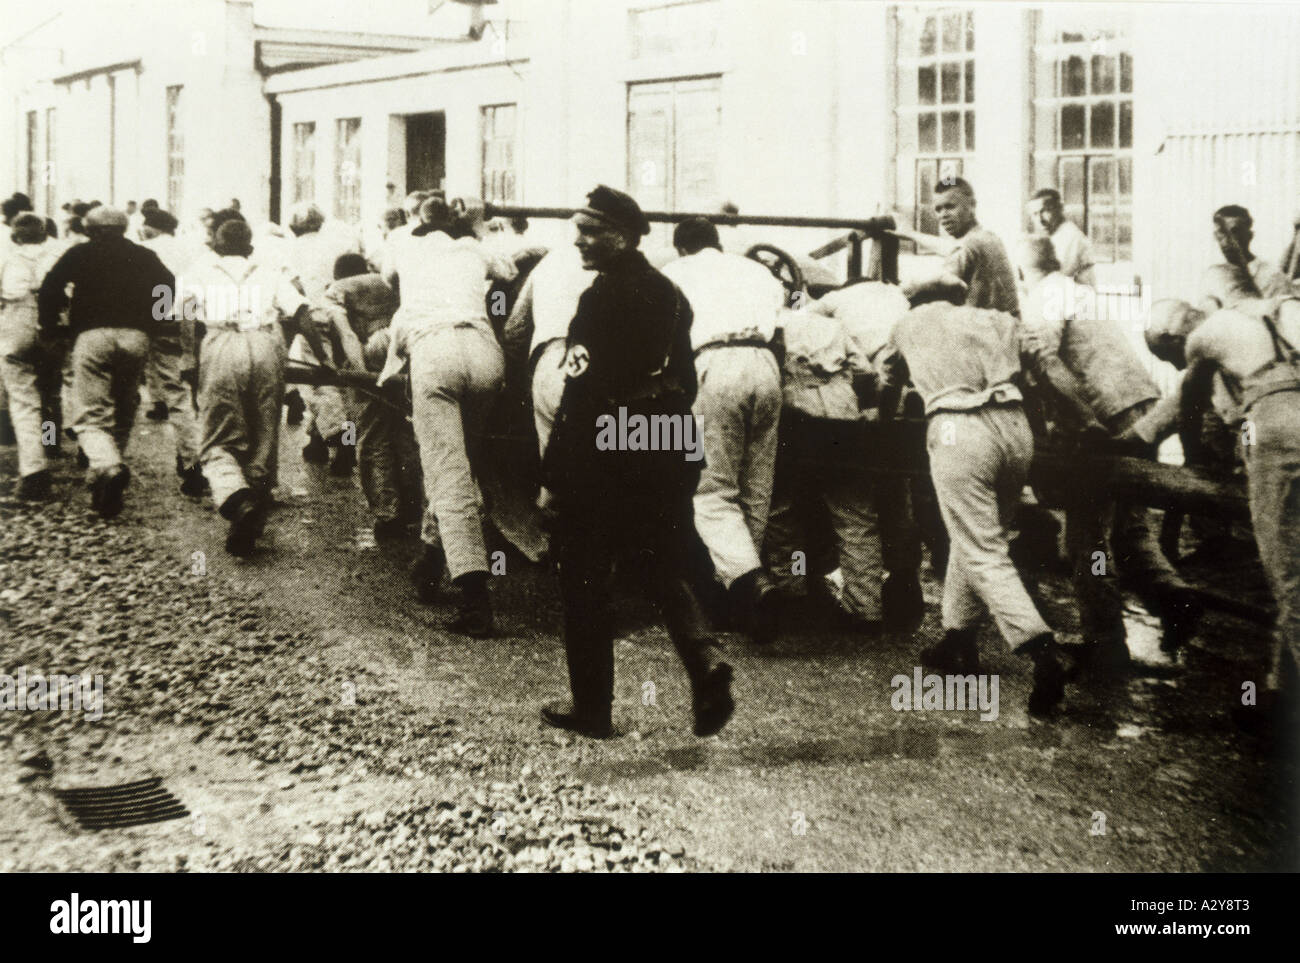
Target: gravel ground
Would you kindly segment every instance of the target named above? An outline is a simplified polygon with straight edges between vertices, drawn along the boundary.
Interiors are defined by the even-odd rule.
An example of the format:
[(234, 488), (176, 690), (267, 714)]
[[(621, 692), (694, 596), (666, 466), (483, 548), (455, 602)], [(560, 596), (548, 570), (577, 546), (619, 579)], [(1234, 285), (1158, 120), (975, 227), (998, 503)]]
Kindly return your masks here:
[[(989, 723), (968, 712), (893, 712), (890, 679), (914, 666), (917, 640), (857, 636), (810, 617), (789, 619), (783, 640), (762, 653), (725, 638), (737, 674), (738, 715), (719, 739), (697, 741), (689, 734), (689, 693), (663, 632), (630, 624), (618, 647), (618, 739), (603, 744), (571, 739), (537, 723), (536, 707), (566, 688), (553, 576), (510, 552), (507, 575), (493, 579), (500, 637), (473, 641), (441, 630), (450, 606), (421, 607), (411, 599), (404, 572), (417, 546), (375, 548), (354, 483), (300, 465), (296, 431), (284, 436), (282, 497), (263, 550), (244, 563), (223, 555), (223, 525), (209, 507), (175, 492), (168, 427), (143, 423), (137, 430), (127, 511), (110, 524), (93, 519), (71, 464), (60, 464), (61, 499), (39, 509), (0, 499), (0, 673), (97, 673), (105, 678), (102, 719), (78, 711), (0, 712), (0, 870), (552, 870), (1258, 870), (1294, 867), (1295, 766), (1278, 760), (1278, 747), (1238, 733), (1227, 718), (1243, 680), (1261, 676), (1265, 645), (1258, 629), (1218, 616), (1182, 661), (1107, 687), (1073, 687), (1061, 717), (1043, 724), (1024, 715), (1028, 669), (986, 636), (981, 649), (1001, 681), (1001, 714)], [(155, 774), (191, 811), (191, 818), (121, 830), (81, 832), (54, 800), (50, 787), (117, 784)], [(1073, 617), (1063, 584), (1047, 579), (1043, 587), (1049, 622), (1069, 626)], [(1135, 610), (1130, 627), (1135, 646), (1156, 663), (1151, 620)], [(1235, 565), (1239, 594), (1258, 593), (1257, 572)], [(0, 450), (0, 471), (13, 475), (13, 449)]]

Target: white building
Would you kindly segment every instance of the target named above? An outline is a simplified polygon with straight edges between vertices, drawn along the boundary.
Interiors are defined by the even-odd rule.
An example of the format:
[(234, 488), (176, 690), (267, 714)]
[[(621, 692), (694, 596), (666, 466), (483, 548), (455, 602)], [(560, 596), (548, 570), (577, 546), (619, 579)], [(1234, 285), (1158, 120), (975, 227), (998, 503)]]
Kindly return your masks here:
[[(1140, 278), (1156, 297), (1192, 293), (1202, 268), (1219, 257), (1211, 237), (1210, 213), (1224, 203), (1244, 203), (1256, 216), (1257, 253), (1274, 260), (1290, 236), (1292, 215), (1300, 206), (1300, 12), (1291, 4), (980, 4), (919, 6), (837, 0), (534, 0), (487, 8), (494, 23), (479, 42), (279, 74), (265, 84), (281, 107), (286, 196), (312, 197), (328, 210), (370, 222), (405, 192), (443, 178), (448, 191), (541, 206), (572, 206), (598, 181), (626, 188), (649, 209), (713, 210), (729, 199), (745, 213), (864, 216), (895, 210), (913, 230), (936, 231), (928, 206), (933, 182), (947, 169), (976, 185), (982, 222), (1007, 239), (1027, 229), (1024, 206), (1036, 187), (1056, 186), (1102, 258), (1101, 279), (1123, 285)], [(832, 233), (749, 230), (746, 234), (809, 250)]]
[(430, 42), (423, 36), (278, 26), (256, 22), (253, 0), (65, 0), (46, 11), (27, 11), (33, 25), (8, 38), (0, 49), (3, 82), (0, 113), (7, 136), (0, 168), (0, 185), (29, 194), (39, 212), (51, 213), (73, 198), (116, 204), (153, 197), (183, 218), (238, 197), (251, 218), (267, 218), (279, 189), (272, 133), (274, 105), (263, 92), (263, 78), (283, 69), (417, 49)]

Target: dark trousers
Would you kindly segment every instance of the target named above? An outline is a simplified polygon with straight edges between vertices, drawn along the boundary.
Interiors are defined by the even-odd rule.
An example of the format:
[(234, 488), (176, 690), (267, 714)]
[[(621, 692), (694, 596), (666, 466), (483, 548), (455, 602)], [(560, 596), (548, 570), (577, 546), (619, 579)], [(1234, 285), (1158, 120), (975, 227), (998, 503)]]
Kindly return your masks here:
[(687, 579), (693, 541), (690, 493), (672, 499), (628, 498), (611, 505), (616, 489), (589, 499), (562, 499), (556, 535), (568, 667), (574, 706), (579, 712), (608, 713), (614, 694), (613, 622), (609, 606), (614, 566), (631, 566), (647, 597), (655, 603), (693, 686), (707, 673), (712, 639), (709, 624)]

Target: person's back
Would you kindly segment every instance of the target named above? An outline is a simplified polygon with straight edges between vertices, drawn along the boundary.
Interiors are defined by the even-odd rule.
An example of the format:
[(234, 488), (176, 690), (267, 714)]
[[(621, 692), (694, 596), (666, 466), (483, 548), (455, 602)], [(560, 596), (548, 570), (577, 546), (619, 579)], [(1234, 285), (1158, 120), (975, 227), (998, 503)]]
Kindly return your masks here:
[(1078, 379), (1086, 401), (1095, 416), (1102, 422), (1140, 403), (1160, 397), (1159, 390), (1130, 342), (1114, 319), (1099, 316), (1096, 295), (1092, 288), (1073, 281), (1060, 272), (1052, 272), (1031, 287), (1026, 297), (1022, 314), (1024, 329), (1039, 332), (1046, 344)]
[(477, 322), (487, 323), (485, 298), (494, 262), (474, 238), (453, 239), (440, 229), (413, 237), (394, 251), (395, 268), (401, 299), (398, 320), (403, 327), (418, 328), (448, 323)]
[(566, 335), (581, 296), (596, 277), (596, 271), (584, 268), (576, 247), (565, 244), (548, 252), (529, 275), (529, 282), (532, 286), (532, 316), (534, 327), (530, 352), (541, 344), (554, 338), (562, 338)]
[(697, 350), (711, 342), (738, 336), (751, 337), (766, 342), (774, 335), (777, 313), (784, 303), (784, 292), (779, 282), (758, 261), (706, 247), (698, 252), (681, 257), (663, 266), (661, 273), (677, 284), (691, 304), (693, 319), (691, 335), (693, 347)]
[(938, 410), (963, 410), (981, 406), (999, 397), (1008, 400), (1019, 400), (1021, 395), (1011, 382), (1020, 371), (1020, 328), (1018, 320), (1009, 313), (936, 301), (912, 309), (895, 325), (892, 340), (906, 361), (912, 383), (924, 400), (927, 415)]
[[(1287, 298), (1274, 300), (1254, 300), (1242, 302), (1235, 308), (1224, 308), (1210, 315), (1188, 340), (1188, 351), (1194, 345), (1202, 355), (1215, 361), (1234, 388), (1248, 383), (1279, 361), (1279, 349), (1262, 317), (1269, 317), (1278, 335), (1295, 349), (1300, 351), (1300, 299)], [(1284, 344), (1280, 350), (1285, 355), (1286, 349)]]
[(872, 361), (880, 350), (888, 344), (893, 325), (909, 310), (908, 301), (898, 286), (879, 282), (861, 282), (831, 291), (808, 304), (807, 310), (836, 318), (840, 322), (862, 356), (868, 361)]

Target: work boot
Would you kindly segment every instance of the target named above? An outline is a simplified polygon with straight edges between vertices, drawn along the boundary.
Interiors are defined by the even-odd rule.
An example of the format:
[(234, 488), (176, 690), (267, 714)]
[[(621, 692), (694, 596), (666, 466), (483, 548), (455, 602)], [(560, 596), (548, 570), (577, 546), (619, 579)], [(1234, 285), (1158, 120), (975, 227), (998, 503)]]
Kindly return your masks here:
[(122, 511), (124, 503), (124, 492), (130, 481), (130, 470), (124, 465), (119, 465), (113, 472), (97, 477), (91, 485), (91, 507), (105, 520), (115, 518)]
[(1016, 650), (1016, 654), (1028, 656), (1034, 662), (1033, 687), (1028, 700), (1028, 711), (1035, 715), (1047, 715), (1064, 699), (1066, 672), (1058, 656), (1058, 648), (1051, 633), (1045, 633), (1026, 642)]
[(541, 719), (545, 724), (596, 739), (609, 739), (614, 735), (611, 706), (594, 710), (578, 710), (571, 703), (558, 701), (545, 705), (541, 710)]
[(445, 555), (441, 547), (425, 544), (423, 553), (413, 566), (411, 572), (411, 580), (416, 589), (417, 598), (422, 604), (431, 605), (435, 603), (439, 595), (442, 574), (445, 564)]
[(335, 449), (329, 472), (331, 476), (340, 477), (346, 477), (350, 475), (356, 463), (355, 446), (351, 445), (339, 444)]
[(715, 663), (699, 679), (692, 679), (692, 705), (694, 720), (693, 732), (698, 737), (713, 736), (722, 730), (733, 714), (735, 705), (730, 689), (733, 671), (729, 664), (720, 661)]
[(210, 491), (210, 487), (199, 466), (195, 465), (184, 470), (181, 474), (182, 482), (180, 489), (182, 494), (191, 497), (200, 497), (205, 495)]
[(977, 630), (973, 628), (965, 629), (948, 629), (938, 643), (920, 650), (920, 659), (922, 666), (943, 675), (966, 675), (979, 673), (979, 655), (977, 641)]
[(923, 621), (925, 613), (925, 604), (920, 579), (916, 572), (903, 573), (888, 573), (883, 583), (881, 595), (883, 622), (887, 629), (897, 632), (911, 632)]
[(255, 548), (258, 506), (253, 489), (245, 488), (234, 492), (220, 507), (220, 514), (230, 521), (224, 549), (230, 554), (237, 557), (249, 557)]
[(53, 496), (51, 472), (43, 469), (22, 477), (17, 487), (16, 494), (19, 499), (36, 502), (49, 500)]
[(741, 623), (755, 645), (764, 646), (775, 640), (778, 625), (780, 597), (776, 586), (762, 569), (755, 569), (743, 575), (732, 584), (730, 591), (739, 611)]
[(494, 625), (490, 595), (487, 583), (489, 574), (484, 571), (468, 572), (452, 581), (460, 591), (455, 615), (446, 627), (458, 633), (478, 638), (488, 637), (494, 632)]
[(164, 402), (160, 401), (155, 401), (145, 414), (146, 418), (152, 421), (159, 422), (168, 420), (169, 416), (168, 408)]
[(1086, 640), (1082, 646), (1075, 667), (1067, 673), (1068, 677), (1085, 674), (1101, 678), (1122, 674), (1132, 665), (1132, 657), (1124, 638), (1120, 636), (1107, 638)]
[(1162, 614), (1163, 632), (1160, 648), (1163, 653), (1172, 654), (1176, 652), (1193, 637), (1204, 614), (1204, 606), (1191, 590), (1178, 593), (1176, 598), (1169, 603)]
[(319, 434), (313, 430), (309, 435), (309, 442), (301, 451), (302, 458), (305, 463), (320, 464), (325, 464), (329, 461), (330, 453), (329, 448)]
[(300, 394), (296, 389), (286, 393), (284, 397), (284, 405), (286, 409), (286, 425), (295, 426), (302, 423), (305, 412), (305, 404)]
[(399, 517), (377, 519), (373, 525), (373, 532), (376, 542), (396, 541), (407, 533), (407, 523)]

